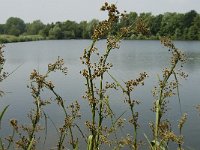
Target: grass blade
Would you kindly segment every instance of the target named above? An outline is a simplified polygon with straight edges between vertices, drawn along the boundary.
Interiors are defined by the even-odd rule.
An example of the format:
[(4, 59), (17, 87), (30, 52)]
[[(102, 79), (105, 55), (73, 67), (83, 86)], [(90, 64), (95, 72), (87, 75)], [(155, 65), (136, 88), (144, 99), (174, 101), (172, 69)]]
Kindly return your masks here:
[(18, 66), (11, 72), (7, 75), (5, 79), (7, 78), (20, 68), (24, 63), (23, 63)]
[(123, 92), (127, 92), (126, 91), (123, 87), (114, 77), (115, 76), (113, 76), (108, 72), (107, 72), (112, 79), (114, 80), (118, 87), (119, 86), (122, 90)]
[(75, 122), (74, 124), (77, 128), (78, 130), (81, 134), (86, 143), (87, 143), (87, 140), (83, 132), (80, 128)]
[(46, 115), (47, 117), (50, 121), (56, 130), (58, 137), (59, 135), (59, 130), (56, 126), (56, 125), (49, 115), (47, 113)]
[(153, 150), (152, 144), (151, 143), (149, 139), (145, 133), (144, 132), (144, 137), (145, 137), (148, 143), (152, 150)]
[(1, 122), (4, 115), (9, 106), (8, 104), (3, 110), (0, 115), (0, 129), (1, 127)]
[(179, 88), (179, 84), (175, 71), (173, 71), (173, 74), (177, 84), (177, 94), (179, 102), (180, 112), (182, 115), (182, 110), (180, 97)]

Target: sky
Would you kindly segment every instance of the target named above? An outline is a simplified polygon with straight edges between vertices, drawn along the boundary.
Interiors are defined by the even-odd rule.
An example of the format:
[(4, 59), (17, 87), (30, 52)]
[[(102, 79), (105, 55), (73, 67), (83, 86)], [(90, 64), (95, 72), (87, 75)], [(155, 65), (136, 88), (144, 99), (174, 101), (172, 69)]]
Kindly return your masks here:
[[(5, 23), (8, 18), (12, 16), (13, 17), (18, 17), (22, 19), (27, 23), (36, 20), (40, 20), (44, 23), (49, 23), (53, 22), (70, 20), (74, 21), (79, 22), (84, 20), (89, 21), (95, 18), (101, 20), (106, 18), (106, 13), (100, 11), (100, 7), (107, 1), (104, 0), (0, 0), (0, 23)], [(138, 13), (145, 12), (150, 12), (155, 15), (167, 12), (176, 12), (183, 13), (187, 12), (191, 10), (195, 10), (200, 14), (200, 0), (107, 0), (108, 3), (115, 3), (120, 11), (126, 10), (127, 12), (134, 11)]]

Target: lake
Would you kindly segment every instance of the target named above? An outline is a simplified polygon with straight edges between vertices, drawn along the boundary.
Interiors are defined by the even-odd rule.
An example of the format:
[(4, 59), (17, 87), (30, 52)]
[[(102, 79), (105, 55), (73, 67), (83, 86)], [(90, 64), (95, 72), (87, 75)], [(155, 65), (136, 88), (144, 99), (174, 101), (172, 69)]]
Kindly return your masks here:
[[(68, 75), (66, 76), (59, 73), (51, 74), (50, 79), (56, 84), (56, 91), (65, 99), (67, 104), (68, 104), (77, 99), (81, 106), (82, 119), (77, 121), (86, 133), (84, 124), (85, 120), (90, 120), (91, 116), (89, 112), (89, 108), (86, 101), (81, 98), (84, 94), (85, 87), (84, 85), (85, 81), (79, 72), (84, 67), (81, 63), (80, 58), (83, 52), (83, 48), (88, 48), (92, 41), (88, 40), (56, 40), (54, 41), (42, 41), (6, 44), (6, 47), (4, 48), (6, 61), (5, 68), (7, 72), (11, 72), (20, 66), (11, 76), (1, 83), (1, 88), (6, 94), (0, 99), (0, 111), (4, 107), (9, 104), (10, 106), (3, 119), (0, 136), (4, 137), (12, 133), (8, 125), (11, 118), (16, 118), (21, 123), (29, 124), (29, 120), (26, 115), (34, 106), (30, 91), (27, 87), (30, 83), (29, 76), (33, 69), (36, 69), (43, 73), (47, 70), (47, 65), (55, 61), (59, 55), (63, 58), (68, 69)], [(129, 79), (135, 79), (140, 73), (145, 71), (149, 76), (145, 81), (145, 85), (136, 89), (134, 93), (134, 98), (141, 101), (140, 105), (136, 106), (136, 109), (139, 113), (140, 132), (139, 137), (145, 141), (143, 134), (151, 135), (150, 129), (148, 125), (149, 121), (154, 121), (155, 117), (154, 113), (151, 110), (154, 99), (151, 92), (158, 80), (157, 75), (162, 75), (162, 69), (169, 65), (169, 60), (170, 56), (167, 48), (163, 47), (159, 41), (141, 41), (122, 41), (120, 49), (113, 50), (107, 61), (112, 62), (113, 66), (110, 71), (111, 74), (122, 83)], [(189, 75), (187, 80), (180, 80), (181, 84), (179, 88), (180, 92), (182, 112), (186, 112), (188, 115), (188, 119), (183, 129), (184, 140), (185, 149), (199, 149), (200, 145), (200, 117), (198, 112), (195, 108), (196, 104), (200, 104), (200, 41), (176, 41), (175, 45), (186, 53), (188, 59), (183, 68), (185, 72)], [(178, 120), (180, 116), (179, 104), (177, 96), (170, 99), (169, 107), (169, 111), (165, 114), (165, 118), (167, 118), (174, 124), (171, 126), (177, 129)], [(111, 106), (118, 116), (119, 115), (129, 108), (123, 102), (123, 95), (120, 95), (120, 90), (115, 93), (111, 92), (110, 102)], [(56, 126), (59, 127), (63, 124), (63, 113), (56, 104), (55, 102), (51, 102), (54, 103), (48, 106), (44, 110), (51, 118)], [(48, 133), (46, 145), (41, 144), (38, 149), (48, 149), (56, 146), (57, 138), (57, 134), (53, 125), (49, 120), (48, 125)], [(105, 49), (106, 40), (103, 40), (98, 42), (97, 46), (100, 52)], [(47, 92), (43, 96), (50, 99), (51, 95)], [(129, 127), (125, 128), (125, 132), (127, 133), (132, 131)], [(44, 139), (45, 132), (43, 131), (40, 136)], [(107, 75), (105, 80), (112, 81)], [(84, 147), (83, 140), (81, 145)], [(126, 117), (127, 113), (123, 116)]]

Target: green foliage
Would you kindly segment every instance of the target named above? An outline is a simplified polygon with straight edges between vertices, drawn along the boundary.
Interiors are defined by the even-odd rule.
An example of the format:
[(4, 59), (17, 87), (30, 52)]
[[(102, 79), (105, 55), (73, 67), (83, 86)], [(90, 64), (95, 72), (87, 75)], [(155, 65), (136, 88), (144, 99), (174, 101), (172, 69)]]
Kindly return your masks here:
[[(135, 12), (131, 12), (123, 15), (126, 17), (121, 18), (115, 23), (111, 31), (112, 33), (116, 33), (121, 27), (126, 26), (130, 26), (134, 27), (137, 23), (138, 20), (142, 20), (142, 21), (149, 29), (149, 33), (147, 37), (141, 34), (136, 35), (133, 31), (126, 35), (125, 39), (138, 39), (136, 40), (145, 39), (149, 39), (158, 40), (162, 36), (171, 36), (175, 40), (200, 40), (200, 14), (193, 10), (192, 10), (184, 14), (178, 13), (168, 13), (156, 15), (152, 15), (151, 13), (144, 13), (138, 14)], [(0, 34), (5, 35), (12, 35), (16, 36), (23, 35), (40, 35), (44, 39), (90, 39), (92, 35), (94, 27), (100, 22), (96, 18), (88, 22), (86, 21), (82, 21), (78, 23), (74, 21), (67, 20), (63, 22), (58, 22), (44, 25), (40, 20), (36, 20), (31, 23), (25, 24), (23, 20), (19, 18), (14, 17), (10, 17), (5, 24), (0, 24)], [(15, 40), (10, 40), (10, 36), (3, 36), (5, 38), (0, 37), (0, 42), (6, 43), (7, 42), (17, 42), (21, 41), (21, 39), (14, 37), (11, 38)], [(28, 42), (31, 39), (27, 39)], [(7, 37), (9, 39), (4, 39)]]
[(192, 11), (185, 13), (187, 14), (184, 14), (183, 26), (186, 28), (189, 28), (192, 24), (194, 20), (195, 17), (199, 16), (199, 14), (196, 14), (198, 13), (194, 10), (190, 10)]
[(153, 16), (150, 28), (151, 33), (154, 35), (158, 34), (161, 29), (161, 24), (163, 16), (164, 15), (159, 15), (157, 16)]
[(194, 25), (190, 27), (188, 31), (188, 35), (187, 35), (189, 40), (198, 40), (198, 33), (200, 32), (198, 27), (195, 25)]
[(7, 34), (12, 35), (18, 36), (23, 33), (25, 32), (26, 25), (25, 24), (23, 20), (19, 18), (15, 17), (10, 17), (6, 22), (5, 29)]
[(49, 38), (52, 39), (62, 39), (63, 35), (61, 28), (60, 29), (59, 25), (58, 25), (54, 26), (54, 27), (50, 29), (49, 34)]
[(20, 42), (31, 41), (44, 40), (45, 38), (43, 36), (39, 35), (22, 35), (18, 36), (10, 35), (0, 35), (0, 43), (5, 43)]
[(181, 31), (178, 27), (175, 31), (173, 38), (174, 39), (181, 40), (182, 38), (182, 36)]
[(82, 21), (81, 23), (80, 21), (79, 28), (81, 31), (81, 36), (80, 34), (81, 38), (85, 39), (89, 39), (90, 37), (88, 32), (87, 29), (88, 24), (87, 21)]
[(28, 35), (35, 35), (39, 34), (39, 32), (46, 26), (39, 20), (35, 20), (37, 21), (33, 21), (32, 23), (26, 25), (26, 31)]
[(176, 30), (176, 29), (181, 27), (181, 23), (183, 23), (183, 15), (175, 13), (168, 13), (164, 14), (164, 15), (162, 19), (161, 26), (160, 34), (161, 36), (165, 36), (174, 35)]
[(0, 34), (4, 34), (5, 30), (5, 25), (4, 24), (0, 24)]
[(60, 26), (63, 33), (63, 38), (66, 39), (73, 39), (77, 37), (77, 38), (79, 37), (80, 39), (80, 32), (78, 26), (78, 24), (76, 22), (67, 20), (66, 22), (62, 23), (60, 23)]
[(94, 27), (100, 22), (96, 19), (95, 19), (91, 20), (91, 21), (87, 23), (86, 30), (86, 31), (88, 35), (88, 37), (91, 37), (93, 33)]

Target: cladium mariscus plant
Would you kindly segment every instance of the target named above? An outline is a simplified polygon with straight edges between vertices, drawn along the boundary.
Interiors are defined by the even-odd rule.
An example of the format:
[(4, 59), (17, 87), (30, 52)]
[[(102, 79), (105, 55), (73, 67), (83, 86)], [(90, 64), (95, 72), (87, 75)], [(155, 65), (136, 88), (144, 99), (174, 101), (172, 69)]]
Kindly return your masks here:
[[(55, 102), (61, 109), (64, 115), (63, 124), (56, 128), (58, 135), (57, 144), (54, 148), (59, 150), (66, 149), (82, 149), (79, 145), (81, 137), (84, 139), (88, 150), (109, 149), (131, 149), (136, 150), (140, 149), (141, 144), (146, 143), (145, 148), (153, 150), (165, 150), (169, 149), (169, 143), (173, 142), (176, 143), (179, 150), (183, 150), (183, 137), (182, 132), (183, 126), (187, 119), (187, 114), (183, 114), (178, 123), (178, 129), (179, 133), (175, 134), (174, 130), (171, 126), (170, 120), (163, 117), (168, 110), (167, 104), (172, 96), (177, 95), (180, 104), (179, 87), (179, 78), (185, 78), (188, 76), (181, 69), (186, 60), (186, 56), (177, 48), (169, 38), (165, 37), (161, 38), (161, 44), (168, 48), (171, 53), (171, 62), (168, 68), (163, 69), (162, 76), (158, 76), (158, 84), (152, 91), (155, 100), (153, 104), (153, 113), (155, 113), (155, 121), (150, 122), (150, 127), (153, 134), (152, 139), (145, 135), (146, 141), (141, 141), (138, 137), (138, 129), (140, 126), (138, 121), (139, 115), (135, 108), (140, 102), (134, 98), (134, 91), (138, 85), (143, 86), (145, 80), (148, 76), (146, 72), (142, 72), (136, 79), (120, 82), (109, 72), (113, 65), (107, 60), (114, 50), (118, 49), (121, 41), (130, 33), (138, 34), (149, 34), (149, 31), (142, 19), (138, 19), (133, 25), (120, 27), (118, 31), (112, 32), (115, 27), (116, 23), (126, 19), (126, 14), (119, 12), (114, 4), (105, 3), (100, 10), (108, 12), (108, 19), (100, 22), (95, 26), (93, 34), (91, 38), (91, 44), (88, 48), (84, 49), (83, 54), (80, 58), (84, 68), (80, 72), (85, 80), (85, 95), (82, 97), (87, 101), (91, 114), (91, 119), (85, 121), (85, 125), (89, 132), (85, 133), (76, 122), (77, 119), (81, 119), (81, 107), (77, 100), (70, 104), (66, 104), (66, 99), (62, 98), (56, 91), (53, 81), (49, 80), (49, 76), (54, 72), (59, 71), (67, 76), (67, 68), (62, 58), (58, 57), (54, 63), (48, 65), (47, 71), (43, 74), (34, 69), (30, 75), (30, 83), (28, 87), (31, 91), (34, 107), (28, 114), (30, 124), (21, 124), (15, 119), (10, 119), (10, 124), (13, 130), (12, 135), (5, 138), (0, 137), (0, 149), (4, 150), (11, 149), (15, 149), (32, 150), (36, 149), (40, 141), (38, 134), (41, 130), (47, 130), (48, 114), (45, 113), (44, 108)], [(129, 107), (129, 118), (124, 119), (122, 114), (118, 116), (114, 112), (110, 103), (110, 99), (109, 90), (116, 90), (121, 91), (124, 96), (122, 100)], [(9, 75), (2, 70), (5, 62), (2, 48), (4, 47), (0, 45), (0, 83)], [(124, 137), (118, 136), (118, 130), (122, 130), (126, 123), (132, 126), (133, 131)], [(105, 50), (99, 50), (96, 45), (100, 39), (106, 39)], [(42, 98), (42, 93), (47, 89), (54, 96)], [(0, 123), (8, 107), (7, 105), (0, 114)], [(113, 82), (106, 81), (105, 76), (109, 77)], [(75, 130), (79, 132), (81, 136), (75, 134)], [(42, 125), (42, 120), (45, 120), (45, 125)], [(3, 91), (0, 91), (0, 95), (3, 96)], [(107, 123), (108, 119), (110, 122), (109, 126)]]
[[(179, 149), (182, 149), (183, 140), (183, 136), (181, 135), (176, 135), (172, 130), (171, 127), (170, 121), (166, 119), (162, 119), (164, 114), (166, 113), (168, 109), (167, 105), (169, 102), (169, 98), (176, 94), (178, 95), (178, 99), (180, 104), (179, 89), (179, 84), (178, 77), (186, 78), (188, 76), (181, 70), (183, 69), (177, 69), (178, 66), (179, 68), (179, 62), (181, 68), (184, 62), (185, 64), (186, 58), (185, 54), (180, 51), (180, 50), (176, 48), (172, 41), (169, 38), (165, 37), (161, 39), (161, 44), (168, 48), (171, 53), (172, 53), (170, 66), (167, 68), (163, 69), (162, 77), (158, 77), (158, 86), (155, 86), (152, 93), (155, 98), (155, 100), (153, 110), (154, 111), (156, 116), (155, 123), (150, 124), (153, 131), (154, 139), (151, 145), (152, 149), (167, 149), (169, 141), (172, 141), (178, 144)], [(180, 119), (178, 127), (179, 127), (180, 134), (182, 133), (182, 127), (186, 120), (186, 115), (185, 113), (181, 119)]]

